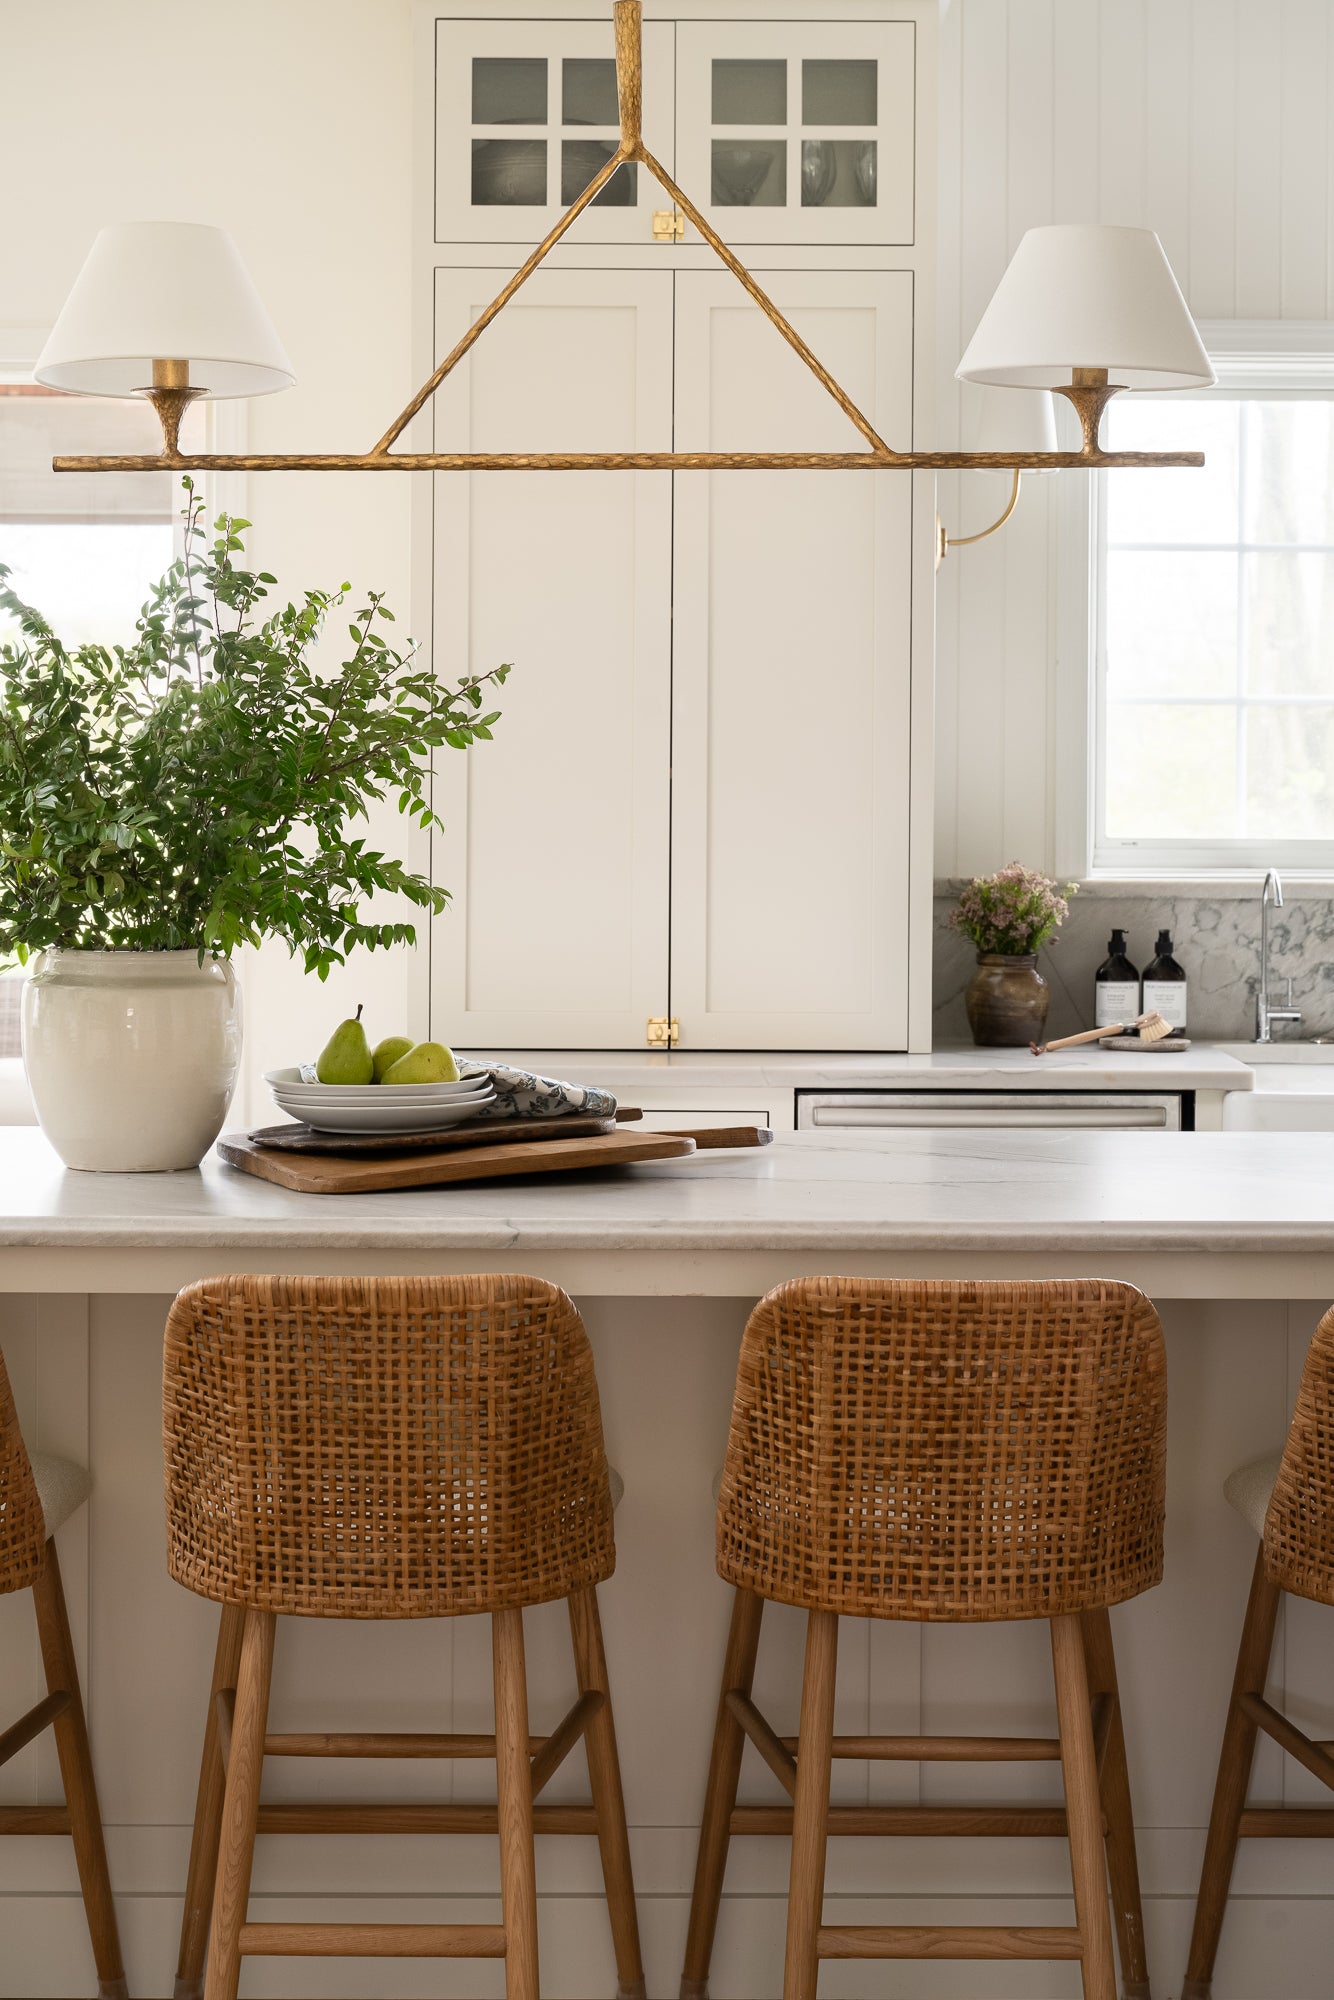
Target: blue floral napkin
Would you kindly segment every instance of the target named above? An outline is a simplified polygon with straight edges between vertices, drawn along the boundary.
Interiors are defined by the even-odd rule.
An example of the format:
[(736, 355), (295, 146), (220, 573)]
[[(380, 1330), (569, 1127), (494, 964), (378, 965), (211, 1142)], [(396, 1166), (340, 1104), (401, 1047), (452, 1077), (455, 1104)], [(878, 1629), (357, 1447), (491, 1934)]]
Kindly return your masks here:
[(499, 1063), (463, 1062), (460, 1066), (461, 1076), (491, 1075), (495, 1091), (495, 1100), (477, 1111), (477, 1119), (549, 1118), (571, 1115), (606, 1118), (614, 1115), (618, 1099), (606, 1089), (574, 1085)]

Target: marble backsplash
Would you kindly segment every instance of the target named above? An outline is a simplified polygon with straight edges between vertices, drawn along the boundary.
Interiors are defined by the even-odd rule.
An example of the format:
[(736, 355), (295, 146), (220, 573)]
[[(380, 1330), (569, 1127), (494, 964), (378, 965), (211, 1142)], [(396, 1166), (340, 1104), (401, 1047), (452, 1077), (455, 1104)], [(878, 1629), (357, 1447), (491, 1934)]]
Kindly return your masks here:
[[(1198, 884), (1088, 884), (1072, 899), (1070, 913), (1056, 940), (1041, 953), (1038, 966), (1052, 990), (1048, 1034), (1053, 1037), (1093, 1026), (1094, 977), (1114, 925), (1126, 930), (1129, 958), (1141, 970), (1152, 956), (1159, 928), (1168, 928), (1189, 983), (1189, 1029), (1198, 1040), (1250, 1040), (1254, 1032), (1259, 963), (1260, 879), (1252, 883), (1227, 883), (1202, 893)], [(1271, 1004), (1286, 1005), (1286, 979), (1292, 978), (1293, 1005), (1303, 1011), (1302, 1023), (1275, 1026), (1275, 1040), (1334, 1034), (1334, 893), (1313, 893), (1294, 881), (1285, 887), (1283, 907), (1270, 912)], [(947, 924), (961, 884), (939, 881), (935, 900), (933, 954), (933, 1034), (936, 1047), (970, 1041), (963, 996), (975, 962), (974, 948)]]

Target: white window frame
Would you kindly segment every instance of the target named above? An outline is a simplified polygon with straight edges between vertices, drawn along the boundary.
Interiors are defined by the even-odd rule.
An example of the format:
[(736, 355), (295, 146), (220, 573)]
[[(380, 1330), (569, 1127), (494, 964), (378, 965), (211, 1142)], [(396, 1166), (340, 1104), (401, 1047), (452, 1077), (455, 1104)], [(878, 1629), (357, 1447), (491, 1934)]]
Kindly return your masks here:
[[(1065, 477), (1057, 523), (1058, 665), (1054, 801), (1058, 869), (1089, 879), (1218, 882), (1273, 867), (1313, 880), (1334, 880), (1334, 841), (1214, 841), (1113, 839), (1102, 834), (1101, 783), (1105, 705), (1103, 589), (1105, 473), (1087, 477)], [(1202, 323), (1200, 332), (1218, 373), (1218, 387), (1170, 398), (1182, 410), (1181, 445), (1190, 447), (1189, 406), (1203, 397), (1228, 399), (1249, 393), (1273, 398), (1334, 400), (1334, 326), (1326, 323), (1236, 322)]]

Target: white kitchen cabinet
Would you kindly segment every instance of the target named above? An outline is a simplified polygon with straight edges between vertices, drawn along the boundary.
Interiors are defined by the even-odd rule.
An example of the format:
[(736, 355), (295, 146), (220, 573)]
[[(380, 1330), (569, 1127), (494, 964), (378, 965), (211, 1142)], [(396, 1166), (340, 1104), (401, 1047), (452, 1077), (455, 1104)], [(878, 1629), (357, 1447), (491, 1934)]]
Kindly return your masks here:
[[(420, 533), (437, 670), (446, 677), (513, 658), (495, 741), (444, 767), (446, 835), (432, 844), (432, 869), (455, 898), (430, 935), (432, 1031), (473, 1046), (578, 1049), (664, 1045), (692, 1048), (911, 1049), (929, 1041), (931, 484), (904, 473), (440, 474)], [(800, 19), (796, 0), (731, 0), (737, 19), (685, 19), (685, 0), (659, 0), (645, 26), (644, 135), (887, 440), (905, 446), (928, 432), (932, 294), (930, 120), (934, 10), (925, 0), (848, 0), (845, 20)], [(462, 448), (862, 449), (859, 433), (691, 228), (680, 241), (654, 239), (648, 178), (640, 171), (634, 205), (591, 209), (494, 322), (432, 404), (435, 443)], [(432, 18), (421, 272), (430, 325), (421, 374), (451, 347), (560, 212), (567, 131), (610, 142), (610, 23), (574, 17), (573, 0), (524, 19), (522, 0), (476, 0), (467, 18)], [(528, 201), (484, 199), (498, 156), (474, 150), (510, 135), (533, 145)], [(782, 148), (782, 172), (751, 190), (733, 177), (742, 144)]]
[[(661, 474), (533, 472), (434, 477), (433, 661), (444, 678), (512, 659), (515, 673), (496, 699), (503, 716), (492, 742), (441, 761), (444, 836), (433, 843), (432, 874), (454, 893), (449, 911), (431, 925), (431, 1016), (435, 1029), (458, 1043), (642, 1047), (646, 1017), (664, 1010), (668, 986), (669, 733), (671, 664), (671, 480)], [(438, 449), (662, 448), (671, 434), (671, 272), (537, 272), (434, 401)], [(437, 273), (437, 346), (446, 353), (499, 285), (500, 272), (477, 268)]]
[[(911, 636), (911, 480), (852, 472), (678, 474), (674, 530), (672, 1002), (685, 1048), (897, 1048), (907, 1046), (906, 938)], [(855, 434), (847, 418), (726, 273), (691, 272), (676, 279), (676, 435), (683, 448), (841, 450)], [(903, 438), (912, 432), (912, 275), (902, 272), (760, 272), (760, 282), (883, 434)]]
[[(437, 242), (534, 244), (541, 240), (615, 150), (619, 139), (615, 71), (610, 21), (437, 20), (436, 24), (434, 236)], [(620, 243), (652, 241), (652, 213), (667, 206), (667, 198), (642, 167), (630, 163), (621, 167), (576, 225), (580, 242)], [(672, 173), (673, 25), (649, 22), (644, 29), (644, 119), (661, 163)]]
[(800, 22), (683, 21), (677, 28), (677, 178), (725, 241), (737, 244), (771, 243), (911, 245), (915, 238), (915, 85), (916, 25), (911, 19), (869, 24), (815, 20)]

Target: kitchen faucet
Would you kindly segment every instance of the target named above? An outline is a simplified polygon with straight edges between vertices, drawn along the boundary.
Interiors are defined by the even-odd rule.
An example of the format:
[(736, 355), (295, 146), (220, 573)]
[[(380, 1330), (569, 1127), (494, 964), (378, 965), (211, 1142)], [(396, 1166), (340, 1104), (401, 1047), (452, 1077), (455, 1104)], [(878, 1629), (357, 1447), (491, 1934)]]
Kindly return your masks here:
[(1302, 1012), (1292, 1007), (1292, 978), (1287, 979), (1287, 1005), (1281, 1008), (1270, 1007), (1269, 998), (1269, 913), (1271, 905), (1276, 908), (1283, 907), (1282, 882), (1277, 871), (1270, 868), (1266, 875), (1262, 891), (1259, 982), (1257, 995), (1255, 1043), (1266, 1044), (1272, 1040), (1271, 1027), (1274, 1022), (1301, 1022)]

